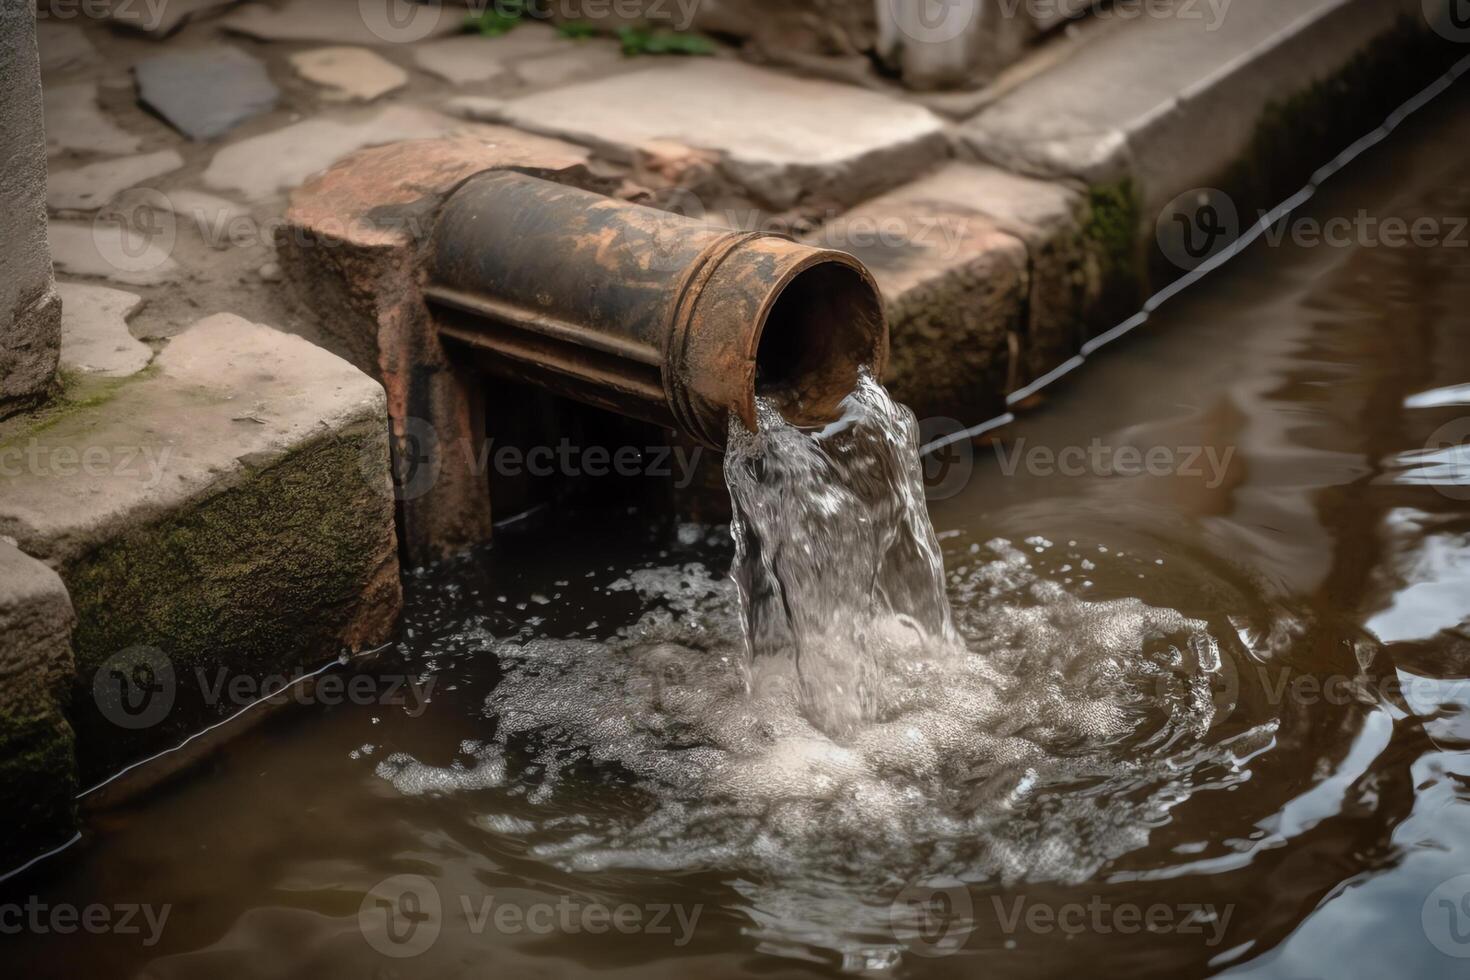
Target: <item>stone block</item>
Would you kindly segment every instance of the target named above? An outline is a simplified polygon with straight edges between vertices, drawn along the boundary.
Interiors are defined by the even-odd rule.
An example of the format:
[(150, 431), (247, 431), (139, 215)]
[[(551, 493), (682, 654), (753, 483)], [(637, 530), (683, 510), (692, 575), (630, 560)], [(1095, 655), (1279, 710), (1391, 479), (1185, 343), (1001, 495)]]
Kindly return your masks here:
[[(6, 829), (0, 840), (0, 874), (66, 840), (74, 832), (77, 773), (73, 731), (65, 716), (75, 670), (70, 642), (74, 618), (71, 601), (59, 576), (50, 568), (0, 539), (0, 787), (0, 820)], [(0, 457), (0, 473), (14, 465)]]
[(339, 46), (315, 49), (293, 54), (290, 60), (301, 76), (323, 87), (327, 98), (333, 100), (355, 100), (370, 101), (402, 87), (407, 83), (407, 72), (369, 49)]
[(395, 459), (420, 461), (429, 452), (433, 479), (401, 488), (401, 527), (406, 557), (416, 565), (490, 538), (491, 522), (486, 474), (470, 464), (484, 431), (484, 402), (480, 386), (452, 362), (443, 349), (420, 291), (421, 250), (440, 202), (473, 174), (496, 168), (513, 168), (563, 179), (586, 178), (587, 151), (568, 144), (507, 129), (483, 127), (477, 136), (406, 142), (367, 149), (349, 157), (295, 191), (277, 242), (282, 273), (301, 296), (308, 297), (332, 343), (357, 365), (382, 381), (387, 392)]
[(617, 161), (634, 163), (647, 145), (675, 143), (718, 155), (721, 174), (739, 188), (775, 208), (787, 208), (809, 198), (848, 204), (908, 180), (948, 154), (942, 121), (925, 108), (880, 94), (836, 83), (802, 79), (720, 59), (700, 58), (652, 66), (609, 78), (562, 87), (506, 101), (493, 108), (497, 121), (586, 145)]
[[(1014, 171), (1044, 177), (1074, 177), (1094, 186), (1131, 184), (1146, 222), (1174, 197), (1190, 189), (1211, 186), (1237, 164), (1248, 161), (1264, 115), (1330, 79), (1375, 42), (1409, 23), (1428, 33), (1420, 0), (1235, 0), (1229, 6), (1179, 5), (1164, 15), (1144, 17), (1122, 29), (1108, 31), (1055, 66), (1015, 87), (962, 126), (957, 137), (966, 152)], [(1335, 147), (1297, 148), (1330, 153)]]
[(1029, 278), (1026, 244), (962, 199), (928, 193), (924, 181), (871, 200), (843, 214), (808, 237), (809, 242), (853, 253), (871, 269), (883, 295), (890, 328), (890, 356), (885, 380), (897, 399), (910, 406), (920, 418), (947, 417), (972, 425), (1004, 409), (1004, 394), (1016, 384), (1012, 359), (1024, 331)]
[(62, 300), (62, 328), (61, 363), (66, 369), (108, 377), (126, 377), (137, 373), (148, 365), (153, 355), (151, 348), (134, 338), (128, 328), (127, 319), (142, 303), (141, 297), (134, 293), (101, 286), (62, 282), (56, 287)]
[[(200, 321), (170, 342), (150, 368), (125, 379), (93, 379), (44, 415), (14, 419), (0, 435), (0, 457), (9, 462), (0, 480), (0, 533), (60, 572), (78, 614), (74, 642), (80, 691), (72, 715), (84, 777), (107, 775), (123, 763), (164, 748), (240, 706), (219, 695), (218, 680), (289, 675), (335, 656), (381, 643), (391, 635), (401, 603), (387, 444), (387, 420), (382, 387), (340, 358), (301, 339), (224, 313)], [(160, 684), (167, 689), (166, 705), (150, 699)], [(147, 668), (146, 691), (138, 680), (140, 664)]]

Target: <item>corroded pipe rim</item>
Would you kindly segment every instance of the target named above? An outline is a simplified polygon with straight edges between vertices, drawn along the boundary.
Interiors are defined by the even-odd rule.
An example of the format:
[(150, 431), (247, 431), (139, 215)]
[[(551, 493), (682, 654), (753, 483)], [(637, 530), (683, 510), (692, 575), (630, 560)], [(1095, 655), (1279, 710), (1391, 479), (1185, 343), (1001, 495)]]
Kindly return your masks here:
[[(871, 344), (855, 365), (849, 385), (830, 397), (829, 415), (834, 418), (836, 402), (856, 386), (858, 367), (865, 366), (881, 378), (888, 355), (887, 331), (878, 284), (866, 266), (850, 253), (800, 244), (784, 234), (731, 232), (706, 248), (682, 285), (666, 337), (664, 385), (668, 403), (680, 427), (711, 447), (721, 449), (725, 444), (728, 412), (734, 412), (750, 432), (757, 430), (756, 393), (760, 350), (773, 312), (798, 278), (822, 266), (838, 267), (856, 275), (865, 288), (851, 298), (872, 301)], [(727, 346), (723, 364), (699, 364), (690, 346), (699, 329), (695, 324), (701, 300), (708, 300), (711, 281), (717, 278), (728, 260), (747, 246), (777, 242), (791, 245), (777, 275), (760, 293), (762, 300), (746, 323), (723, 328), (744, 334), (742, 342)], [(819, 424), (831, 418), (792, 418), (799, 424)], [(701, 391), (699, 381), (714, 382)], [(851, 324), (834, 324), (834, 328), (850, 328)]]

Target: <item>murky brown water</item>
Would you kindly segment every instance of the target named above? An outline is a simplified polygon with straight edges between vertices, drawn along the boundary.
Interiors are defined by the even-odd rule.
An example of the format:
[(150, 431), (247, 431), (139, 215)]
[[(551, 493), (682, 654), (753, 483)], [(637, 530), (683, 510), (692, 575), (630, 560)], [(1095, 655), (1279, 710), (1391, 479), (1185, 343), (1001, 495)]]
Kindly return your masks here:
[[(1354, 245), (1260, 245), (1166, 308), (969, 460), (960, 492), (932, 502), (956, 625), (973, 658), (897, 678), (855, 737), (800, 730), (778, 682), (763, 712), (741, 714), (730, 688), (735, 675), (728, 536), (722, 528), (662, 525), (635, 511), (576, 511), (533, 535), (506, 535), (492, 553), (411, 579), (407, 641), (381, 667), (413, 684), (372, 689), (388, 704), (325, 704), (292, 713), (234, 743), (207, 766), (146, 803), (98, 816), (91, 839), (3, 887), (0, 950), (6, 976), (785, 976), (871, 970), (902, 977), (1099, 975), (1454, 976), (1470, 961), (1470, 821), (1470, 297), (1470, 92), (1450, 93), (1318, 195), (1297, 219), (1351, 219)], [(1388, 247), (1360, 215), (1435, 220), (1443, 245)], [(52, 914), (70, 905), (114, 927), (76, 928)]]

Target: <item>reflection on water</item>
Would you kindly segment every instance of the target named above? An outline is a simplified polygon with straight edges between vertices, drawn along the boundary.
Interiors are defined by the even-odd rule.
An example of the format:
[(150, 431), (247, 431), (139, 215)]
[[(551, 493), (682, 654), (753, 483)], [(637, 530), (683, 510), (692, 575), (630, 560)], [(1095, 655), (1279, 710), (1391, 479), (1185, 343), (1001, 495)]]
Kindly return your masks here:
[[(901, 976), (1051, 976), (1064, 972), (1291, 977), (1456, 975), (1470, 947), (1470, 641), (1470, 472), (1462, 455), (1470, 420), (1470, 248), (1260, 246), (1161, 313), (976, 456), (970, 486), (931, 508), (961, 652), (935, 656), (898, 617), (868, 635), (870, 680), (858, 713), (810, 711), (816, 692), (779, 657), (752, 674), (740, 643), (727, 528), (665, 525), (626, 511), (567, 514), (559, 526), (412, 578), (406, 638), (377, 668), (407, 674), (431, 694), (428, 702), (347, 704), (296, 713), (233, 744), (206, 768), (142, 805), (98, 815), (93, 839), (13, 885), (9, 902), (168, 906), (160, 934), (29, 931), (1, 939), (18, 975), (327, 976), (795, 975), (843, 970)], [(1443, 149), (1470, 145), (1470, 101), (1453, 94), (1312, 202), (1315, 213), (1445, 218), (1470, 212), (1470, 164)], [(1015, 448), (1089, 447), (1097, 440), (1109, 463), (1062, 472)], [(1129, 447), (1161, 461), (1154, 469), (1115, 466)]]

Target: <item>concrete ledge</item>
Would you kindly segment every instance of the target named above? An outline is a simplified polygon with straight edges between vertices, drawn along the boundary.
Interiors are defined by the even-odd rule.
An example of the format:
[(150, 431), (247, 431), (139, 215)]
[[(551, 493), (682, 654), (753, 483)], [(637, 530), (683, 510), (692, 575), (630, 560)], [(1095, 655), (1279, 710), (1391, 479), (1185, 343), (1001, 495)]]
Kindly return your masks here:
[[(1243, 226), (1301, 186), (1333, 154), (1378, 124), (1393, 107), (1427, 84), (1463, 52), (1433, 33), (1422, 0), (1233, 0), (1216, 21), (1198, 5), (1177, 5), (1171, 14), (1143, 18), (1124, 29), (1105, 31), (1057, 65), (1017, 85), (954, 132), (960, 154), (1042, 179), (1079, 181), (1088, 187), (1093, 239), (1102, 243), (1104, 310), (1110, 320), (1142, 295), (1185, 271), (1167, 255), (1181, 250), (1174, 241), (1154, 242), (1155, 234), (1185, 234), (1171, 222), (1180, 201), (1200, 199), (1203, 187), (1224, 191)], [(1216, 251), (1233, 239), (1237, 228), (1216, 243)]]
[(502, 102), (487, 100), (452, 105), (450, 110), (583, 144), (620, 163), (635, 163), (650, 152), (667, 154), (671, 145), (716, 155), (719, 173), (736, 188), (779, 210), (813, 199), (847, 205), (916, 176), (949, 154), (942, 120), (921, 106), (847, 85), (790, 77), (728, 61), (696, 59), (676, 64), (663, 65)]
[[(0, 435), (0, 531), (58, 571), (71, 591), (78, 619), (75, 637), (79, 691), (74, 715), (83, 775), (91, 778), (167, 745), (238, 706), (211, 700), (197, 679), (291, 673), (337, 654), (385, 641), (391, 634), (401, 602), (386, 441), (387, 421), (382, 388), (343, 360), (299, 338), (225, 313), (202, 320), (173, 340), (149, 368), (126, 379), (94, 379), (70, 401), (37, 418), (17, 420)], [(101, 695), (113, 685), (119, 698), (138, 702), (139, 669), (156, 680), (167, 668), (173, 679), (168, 708), (145, 724)]]
[(951, 163), (930, 175), (856, 207), (809, 237), (810, 241), (855, 253), (873, 270), (887, 302), (892, 344), (888, 382), (896, 396), (923, 417), (942, 416), (972, 423), (1004, 410), (1004, 395), (1058, 366), (1077, 352), (1085, 338), (1084, 325), (1101, 320), (1106, 244), (1091, 237), (1094, 219), (1087, 195), (1066, 183), (1025, 178), (984, 164)]
[(74, 664), (69, 640), (74, 619), (71, 601), (59, 576), (49, 567), (0, 540), (0, 784), (6, 788), (0, 800), (0, 820), (6, 829), (0, 843), (0, 872), (6, 871), (50, 846), (63, 842), (74, 831), (77, 778), (73, 731), (63, 712), (70, 693)]
[(982, 418), (1002, 408), (1005, 391), (1014, 386), (1011, 354), (1023, 329), (1029, 280), (1026, 245), (962, 200), (934, 193), (933, 181), (921, 181), (857, 206), (807, 238), (808, 242), (856, 254), (872, 271), (883, 295), (890, 328), (890, 356), (885, 381), (896, 398), (913, 409), (920, 417)]

